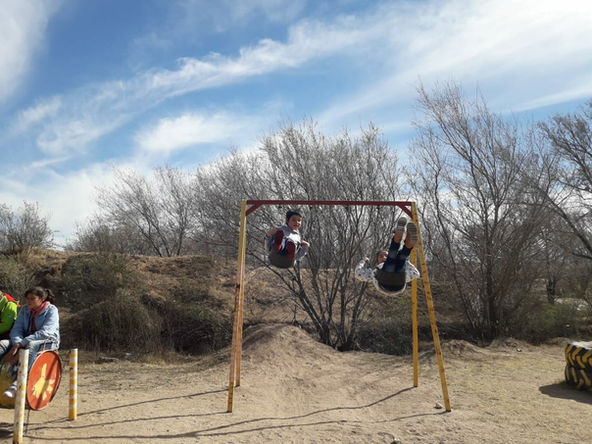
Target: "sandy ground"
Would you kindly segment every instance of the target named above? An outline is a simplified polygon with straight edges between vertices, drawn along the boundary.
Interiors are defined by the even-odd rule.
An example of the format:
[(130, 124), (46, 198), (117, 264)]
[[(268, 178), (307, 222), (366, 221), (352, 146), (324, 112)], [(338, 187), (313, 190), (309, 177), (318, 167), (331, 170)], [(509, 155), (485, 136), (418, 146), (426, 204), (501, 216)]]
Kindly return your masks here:
[[(413, 389), (411, 356), (399, 357), (359, 352), (340, 353), (316, 342), (297, 327), (274, 324), (255, 327), (245, 333), (240, 387), (235, 388), (234, 413), (227, 413), (228, 352), (210, 356), (195, 362), (180, 364), (140, 364), (124, 361), (80, 365), (78, 420), (68, 421), (68, 375), (66, 370), (57, 396), (45, 410), (27, 412), (24, 442), (37, 443), (67, 442), (72, 443), (192, 443), (196, 442), (247, 443), (273, 442), (292, 443), (539, 443), (561, 443), (592, 442), (592, 393), (569, 388), (563, 383), (564, 343), (535, 347), (509, 342), (482, 350), (462, 341), (444, 342), (442, 347), (452, 411), (447, 413), (437, 405), (443, 404), (442, 389), (433, 352), (421, 353), (419, 386)], [(0, 442), (11, 442), (14, 411), (0, 410)]]

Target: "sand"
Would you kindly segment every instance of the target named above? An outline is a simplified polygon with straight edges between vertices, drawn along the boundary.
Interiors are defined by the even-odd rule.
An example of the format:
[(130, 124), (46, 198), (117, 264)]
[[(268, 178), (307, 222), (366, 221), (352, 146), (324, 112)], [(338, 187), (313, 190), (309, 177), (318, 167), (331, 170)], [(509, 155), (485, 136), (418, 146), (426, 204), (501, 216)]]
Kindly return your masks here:
[[(419, 387), (413, 387), (412, 358), (360, 352), (341, 353), (319, 343), (298, 327), (279, 324), (254, 326), (245, 331), (240, 387), (235, 388), (233, 412), (227, 414), (229, 354), (227, 350), (186, 363), (139, 363), (123, 360), (99, 363), (81, 363), (79, 370), (79, 404), (77, 421), (68, 421), (68, 373), (65, 369), (61, 387), (53, 402), (44, 410), (27, 412), (24, 439), (25, 443), (267, 443), (539, 443), (559, 443), (592, 442), (592, 393), (578, 391), (565, 385), (563, 379), (565, 341), (559, 339), (554, 345), (534, 346), (508, 341), (485, 348), (478, 348), (463, 341), (443, 341), (442, 349), (452, 412), (445, 412), (441, 383), (433, 350), (420, 353)], [(0, 442), (11, 442), (14, 411), (3, 408), (0, 412)]]

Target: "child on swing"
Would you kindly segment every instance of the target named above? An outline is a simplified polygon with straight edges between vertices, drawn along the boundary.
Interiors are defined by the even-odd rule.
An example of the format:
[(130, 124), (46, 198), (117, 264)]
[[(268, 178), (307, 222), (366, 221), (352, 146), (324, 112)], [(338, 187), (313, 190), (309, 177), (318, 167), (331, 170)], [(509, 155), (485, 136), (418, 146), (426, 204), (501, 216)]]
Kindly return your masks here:
[[(375, 268), (370, 268), (364, 267), (369, 258), (365, 258), (356, 266), (354, 275), (356, 279), (363, 281), (372, 281), (374, 285), (380, 292), (388, 294), (392, 296), (403, 292), (406, 287), (406, 283), (420, 276), (419, 272), (415, 266), (408, 262), (408, 258), (418, 239), (417, 226), (411, 220), (408, 224), (406, 217), (400, 217), (397, 222), (393, 237), (390, 244), (388, 251), (379, 251), (377, 259), (377, 264)], [(400, 245), (406, 232), (405, 240), (403, 246)]]
[(288, 210), (286, 214), (284, 225), (274, 228), (266, 232), (266, 241), (270, 254), (274, 253), (283, 256), (288, 256), (290, 261), (299, 260), (306, 255), (309, 247), (309, 243), (301, 239), (299, 231), (302, 221), (302, 216), (298, 211)]

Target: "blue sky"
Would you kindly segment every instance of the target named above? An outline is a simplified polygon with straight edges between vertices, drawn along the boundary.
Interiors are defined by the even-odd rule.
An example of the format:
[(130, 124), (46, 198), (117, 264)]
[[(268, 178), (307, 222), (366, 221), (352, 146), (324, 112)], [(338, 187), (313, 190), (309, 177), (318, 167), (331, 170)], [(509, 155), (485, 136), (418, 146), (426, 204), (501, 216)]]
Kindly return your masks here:
[(96, 211), (96, 187), (111, 184), (113, 167), (130, 168), (148, 175), (153, 167), (166, 164), (189, 170), (215, 161), (231, 149), (255, 150), (259, 139), (276, 131), (282, 122), (313, 118), (326, 134), (357, 130), (371, 122), (380, 127), (393, 146), (403, 150), (413, 131), (410, 122), (416, 118), (415, 101), (419, 79), (429, 90), (437, 82), (456, 81), (472, 95), (478, 87), (493, 110), (538, 120), (556, 113), (574, 112), (592, 97), (592, 3), (588, 0), (439, 0), (435, 1), (291, 0), (3, 0), (0, 15), (0, 164), (3, 168), (0, 201), (16, 209), (25, 201), (37, 203), (61, 242), (74, 235), (76, 223), (82, 223)]

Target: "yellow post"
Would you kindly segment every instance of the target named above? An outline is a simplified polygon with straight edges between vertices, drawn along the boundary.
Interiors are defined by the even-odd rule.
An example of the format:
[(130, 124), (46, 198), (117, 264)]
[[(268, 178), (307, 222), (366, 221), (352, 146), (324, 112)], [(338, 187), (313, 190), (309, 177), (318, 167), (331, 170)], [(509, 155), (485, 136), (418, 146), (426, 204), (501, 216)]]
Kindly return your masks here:
[[(431, 290), (423, 248), (421, 237), (421, 231), (418, 224), (418, 240), (417, 247), (419, 254), (422, 279), (432, 333), (436, 355), (443, 394), (444, 402), (446, 411), (451, 411), (450, 402), (448, 394), (445, 372), (439, 337), (436, 321), (434, 308)], [(418, 223), (418, 218), (416, 203), (412, 202), (411, 207), (412, 219)]]
[(13, 443), (22, 443), (23, 441), (24, 418), (25, 414), (26, 391), (28, 371), (29, 349), (19, 349), (19, 364), (17, 376), (17, 390), (16, 394), (14, 418), (13, 439)]
[(246, 251), (246, 212), (244, 218), (241, 220), (245, 222), (245, 229), (241, 231), (239, 242), (239, 260), (240, 266), (238, 271), (239, 279), (239, 290), (238, 313), (237, 338), (235, 382), (236, 387), (240, 386), (242, 354), (243, 334), (243, 315), (244, 299), (245, 281), (246, 267), (245, 263)]
[(78, 398), (77, 393), (78, 371), (78, 349), (71, 349), (69, 356), (69, 420), (77, 420), (77, 404)]
[(241, 206), (239, 241), (238, 261), (237, 268), (237, 282), (235, 288), (234, 315), (232, 340), (231, 349), (230, 366), (228, 392), (227, 412), (232, 412), (233, 406), (233, 400), (234, 388), (236, 383), (237, 363), (237, 359), (239, 348), (239, 334), (242, 329), (242, 325), (239, 332), (239, 323), (242, 322), (242, 316), (240, 312), (241, 298), (244, 274), (244, 254), (246, 234), (246, 200), (243, 200)]
[[(419, 343), (418, 334), (418, 313), (417, 280), (415, 279), (411, 283), (412, 293), (412, 337), (413, 375), (413, 386), (418, 387), (419, 368), (418, 357), (418, 341)], [(411, 262), (417, 267), (417, 250), (415, 247), (411, 253)], [(417, 218), (413, 220), (417, 224), (419, 232), (419, 226)]]

